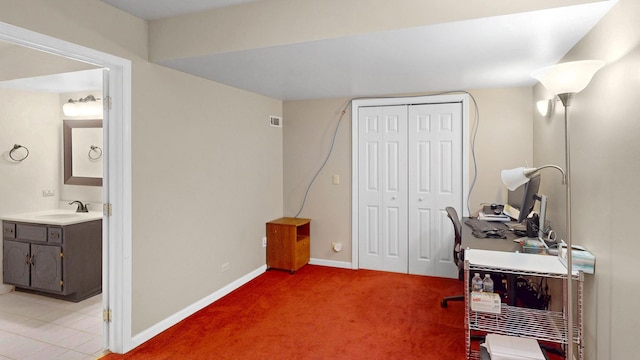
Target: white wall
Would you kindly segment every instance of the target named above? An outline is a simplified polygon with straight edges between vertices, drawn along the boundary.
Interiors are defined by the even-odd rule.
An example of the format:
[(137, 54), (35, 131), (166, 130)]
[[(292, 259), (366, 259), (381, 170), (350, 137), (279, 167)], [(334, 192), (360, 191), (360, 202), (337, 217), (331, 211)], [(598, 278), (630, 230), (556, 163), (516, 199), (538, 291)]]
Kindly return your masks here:
[[(0, 184), (0, 214), (6, 214), (57, 208), (58, 202), (61, 156), (61, 125), (58, 95), (44, 92), (33, 92), (9, 89), (0, 89), (0, 152), (2, 156), (0, 160), (0, 173), (2, 177)], [(9, 151), (15, 143), (29, 148), (29, 156), (21, 162), (12, 161), (9, 157)], [(43, 197), (42, 190), (54, 190), (57, 195), (53, 197)]]
[[(586, 275), (584, 308), (586, 316), (585, 328), (586, 358), (619, 360), (638, 358), (635, 330), (640, 328), (640, 317), (637, 307), (637, 300), (640, 296), (640, 279), (637, 275), (637, 222), (640, 194), (637, 179), (640, 174), (640, 146), (638, 142), (640, 104), (638, 97), (640, 88), (640, 2), (633, 0), (621, 0), (592, 31), (571, 50), (561, 62), (588, 59), (604, 59), (608, 64), (595, 75), (590, 85), (582, 92), (576, 95), (569, 110), (571, 143), (572, 233), (573, 243), (586, 246), (596, 257), (595, 275)], [(564, 166), (563, 106), (559, 105), (552, 119), (535, 118), (535, 164), (554, 163)], [(565, 232), (564, 203), (564, 188), (557, 177), (556, 181), (546, 184), (545, 191), (553, 195), (551, 207), (554, 224), (562, 237)], [(535, 88), (534, 101), (550, 96), (547, 91), (540, 84)], [(553, 171), (546, 177), (556, 176)]]

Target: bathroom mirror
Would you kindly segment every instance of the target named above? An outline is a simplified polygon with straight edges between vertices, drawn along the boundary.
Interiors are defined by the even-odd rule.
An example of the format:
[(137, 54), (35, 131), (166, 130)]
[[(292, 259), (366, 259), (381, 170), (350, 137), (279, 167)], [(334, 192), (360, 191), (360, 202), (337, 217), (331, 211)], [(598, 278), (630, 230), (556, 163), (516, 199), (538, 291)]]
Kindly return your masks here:
[(103, 156), (103, 137), (102, 120), (63, 120), (63, 127), (64, 157), (64, 184), (71, 185), (102, 186)]

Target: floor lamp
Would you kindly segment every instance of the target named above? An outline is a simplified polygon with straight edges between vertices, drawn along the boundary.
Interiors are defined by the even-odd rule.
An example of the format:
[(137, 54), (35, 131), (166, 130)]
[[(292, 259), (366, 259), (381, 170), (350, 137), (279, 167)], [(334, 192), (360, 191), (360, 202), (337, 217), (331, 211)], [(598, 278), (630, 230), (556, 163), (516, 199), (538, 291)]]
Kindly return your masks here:
[(562, 102), (564, 109), (565, 131), (565, 159), (566, 163), (564, 177), (566, 188), (566, 232), (567, 254), (567, 271), (568, 277), (566, 289), (568, 329), (567, 334), (567, 354), (566, 358), (573, 360), (573, 324), (572, 259), (571, 216), (571, 201), (570, 132), (568, 112), (568, 108), (574, 95), (585, 89), (597, 71), (603, 67), (605, 62), (597, 60), (584, 60), (559, 64), (543, 68), (534, 72), (532, 76), (545, 86), (550, 92), (559, 97)]

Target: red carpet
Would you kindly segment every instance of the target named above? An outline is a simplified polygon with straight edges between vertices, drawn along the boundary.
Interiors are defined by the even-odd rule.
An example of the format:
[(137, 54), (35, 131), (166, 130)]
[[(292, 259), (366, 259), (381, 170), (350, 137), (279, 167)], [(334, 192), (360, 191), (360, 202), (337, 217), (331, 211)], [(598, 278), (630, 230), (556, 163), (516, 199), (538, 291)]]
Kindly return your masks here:
[(441, 297), (462, 293), (463, 284), (459, 280), (361, 270), (353, 270), (307, 265), (294, 274), (276, 270), (268, 271), (230, 294), (198, 312), (124, 355), (110, 354), (103, 358), (107, 360), (128, 359), (433, 359), (464, 359), (464, 306), (463, 302), (451, 303), (446, 310), (439, 306)]

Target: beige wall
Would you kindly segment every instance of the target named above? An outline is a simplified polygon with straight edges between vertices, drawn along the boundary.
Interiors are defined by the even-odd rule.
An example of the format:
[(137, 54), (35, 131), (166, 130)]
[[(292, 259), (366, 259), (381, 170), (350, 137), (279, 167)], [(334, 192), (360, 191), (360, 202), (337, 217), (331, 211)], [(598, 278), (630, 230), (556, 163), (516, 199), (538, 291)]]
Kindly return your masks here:
[[(608, 64), (595, 75), (588, 88), (574, 97), (573, 105), (569, 108), (571, 143), (572, 231), (573, 242), (585, 246), (596, 255), (596, 275), (586, 275), (585, 287), (586, 337), (587, 359), (607, 359), (616, 360), (637, 358), (638, 354), (635, 332), (640, 326), (640, 316), (636, 307), (640, 292), (640, 281), (635, 268), (638, 263), (636, 256), (637, 213), (640, 196), (637, 178), (640, 174), (640, 148), (638, 144), (640, 103), (638, 97), (640, 88), (640, 2), (633, 0), (621, 0), (592, 31), (569, 52), (563, 61), (590, 59), (603, 59)], [(535, 131), (534, 158), (537, 165), (552, 161), (564, 166), (563, 111), (559, 103), (559, 109), (551, 120), (535, 119)], [(554, 223), (564, 234), (564, 188), (557, 182), (547, 191), (553, 194), (553, 203), (549, 205), (555, 214)], [(546, 89), (539, 85), (535, 90), (534, 101), (549, 95)]]
[[(478, 168), (478, 178), (470, 200), (471, 212), (476, 211), (482, 203), (503, 202), (506, 191), (500, 180), (500, 170), (524, 165), (525, 161), (532, 164), (532, 89), (524, 88), (490, 89), (474, 90), (470, 92), (476, 99), (479, 107), (480, 123), (475, 144)], [(351, 135), (351, 108), (349, 107), (342, 121), (331, 157), (311, 188), (303, 212), (298, 216), (312, 219), (311, 258), (351, 263)], [(294, 216), (299, 211), (306, 188), (328, 153), (332, 137), (341, 112), (350, 99), (286, 101), (284, 107), (284, 211), (286, 216)], [(474, 129), (476, 123), (474, 106), (470, 104), (470, 130)], [(332, 242), (341, 242), (344, 249), (336, 254), (331, 248)], [(340, 176), (340, 185), (332, 185), (332, 177), (335, 173)], [(473, 166), (469, 175), (473, 176)]]
[[(307, 197), (305, 207), (298, 217), (311, 218), (311, 257), (332, 261), (351, 262), (351, 114), (349, 108), (342, 119), (335, 143), (333, 153), (322, 172), (318, 176)], [(305, 192), (311, 180), (324, 161), (329, 151), (333, 135), (342, 111), (347, 103), (347, 99), (328, 99), (324, 100), (290, 101), (284, 103), (283, 112), (284, 150), (284, 215), (295, 216), (301, 208)], [(344, 244), (341, 252), (335, 253), (331, 248), (332, 241)], [(339, 185), (332, 185), (332, 177), (336, 173), (340, 178)]]
[[(134, 334), (265, 264), (265, 250), (262, 245), (266, 221), (282, 216), (282, 129), (269, 127), (269, 115), (280, 115), (282, 105), (279, 101), (228, 87), (159, 66), (134, 67), (134, 83), (142, 84), (149, 96), (134, 96), (133, 151), (133, 304)], [(230, 271), (221, 273), (222, 263), (229, 263)]]
[[(16, 1), (0, 0), (0, 21), (4, 22), (132, 60), (132, 114), (133, 238), (132, 261), (133, 265), (132, 334), (137, 334), (265, 264), (265, 251), (261, 244), (265, 222), (282, 215), (282, 131), (268, 126), (268, 115), (281, 115), (282, 102), (194, 77), (147, 62), (147, 23), (96, 0), (68, 0), (55, 2), (43, 0)], [(222, 262), (230, 262), (230, 271), (221, 273)]]

